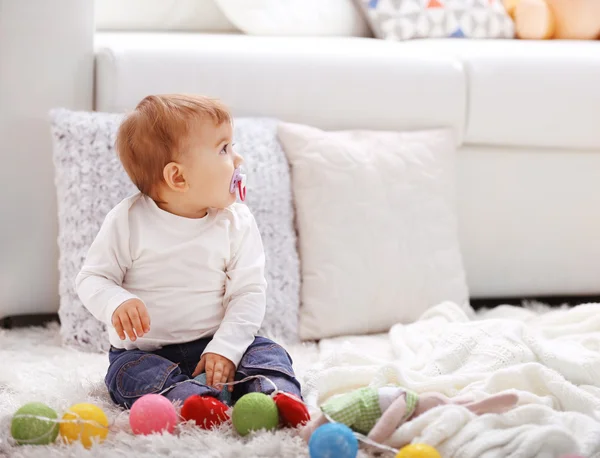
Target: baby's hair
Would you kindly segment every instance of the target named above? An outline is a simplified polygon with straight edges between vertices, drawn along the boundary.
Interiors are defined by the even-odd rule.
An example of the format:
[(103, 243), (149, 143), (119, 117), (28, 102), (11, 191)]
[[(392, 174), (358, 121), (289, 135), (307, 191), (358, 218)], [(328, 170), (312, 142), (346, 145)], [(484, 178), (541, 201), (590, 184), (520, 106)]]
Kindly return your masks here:
[(140, 192), (157, 200), (156, 189), (158, 184), (164, 182), (163, 169), (168, 163), (177, 160), (181, 151), (185, 146), (183, 142), (187, 135), (192, 121), (207, 119), (218, 125), (224, 122), (231, 122), (231, 116), (226, 106), (217, 100), (197, 95), (175, 94), (151, 95), (144, 98), (132, 112), (128, 114), (119, 127), (116, 140), (116, 150), (125, 170)]

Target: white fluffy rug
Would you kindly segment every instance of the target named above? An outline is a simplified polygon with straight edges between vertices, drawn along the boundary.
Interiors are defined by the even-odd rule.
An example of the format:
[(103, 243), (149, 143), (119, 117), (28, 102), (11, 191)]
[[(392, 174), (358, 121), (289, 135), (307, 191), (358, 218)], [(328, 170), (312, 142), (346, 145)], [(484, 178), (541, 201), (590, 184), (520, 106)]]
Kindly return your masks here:
[[(47, 328), (30, 328), (11, 330), (0, 330), (0, 417), (0, 455), (18, 458), (46, 458), (54, 456), (77, 457), (122, 457), (133, 458), (202, 456), (207, 458), (250, 457), (305, 457), (309, 454), (306, 446), (291, 430), (281, 430), (274, 433), (258, 433), (248, 438), (241, 438), (227, 424), (218, 431), (206, 432), (194, 427), (184, 425), (178, 429), (177, 435), (156, 435), (149, 437), (131, 435), (127, 415), (118, 416), (121, 411), (113, 405), (107, 393), (103, 380), (108, 363), (106, 355), (85, 353), (61, 346), (58, 326), (54, 325)], [(103, 408), (112, 423), (116, 420), (106, 441), (88, 451), (78, 444), (67, 446), (57, 442), (50, 446), (13, 446), (10, 436), (10, 423), (12, 415), (23, 403), (40, 400), (56, 410), (59, 416), (74, 403), (91, 402)], [(318, 349), (316, 345), (298, 346), (289, 348), (300, 378), (308, 366), (318, 358)]]
[[(480, 398), (492, 393), (509, 390), (519, 394), (519, 406), (507, 414), (475, 416), (459, 406), (441, 406), (400, 427), (390, 439), (389, 445), (399, 447), (411, 440), (432, 444), (447, 458), (556, 458), (567, 453), (578, 453), (586, 457), (600, 458), (600, 304), (590, 304), (543, 314), (521, 308), (501, 307), (469, 317), (457, 305), (445, 303), (432, 308), (415, 324), (394, 326), (388, 335), (332, 339), (313, 345), (288, 347), (309, 403), (313, 406), (332, 395), (370, 384), (376, 386), (394, 383), (419, 391), (437, 391), (450, 396), (468, 394)], [(54, 456), (85, 457), (173, 457), (188, 456), (219, 457), (308, 457), (307, 447), (291, 429), (240, 438), (227, 423), (220, 430), (207, 432), (188, 425), (180, 425), (176, 435), (132, 436), (126, 415), (112, 405), (103, 383), (107, 362), (107, 355), (83, 353), (60, 346), (58, 325), (46, 329), (33, 328), (0, 332), (0, 456), (45, 458)], [(103, 408), (113, 424), (107, 441), (87, 451), (81, 445), (13, 446), (9, 434), (11, 416), (23, 404), (31, 401), (43, 401), (60, 414), (77, 402), (91, 402)], [(362, 450), (359, 457), (373, 456)]]

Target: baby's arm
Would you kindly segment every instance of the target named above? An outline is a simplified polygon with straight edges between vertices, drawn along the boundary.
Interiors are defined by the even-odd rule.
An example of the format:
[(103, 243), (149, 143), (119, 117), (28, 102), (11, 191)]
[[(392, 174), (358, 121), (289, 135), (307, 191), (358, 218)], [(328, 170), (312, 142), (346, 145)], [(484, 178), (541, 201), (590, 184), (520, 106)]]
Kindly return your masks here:
[(236, 216), (235, 227), (232, 231), (233, 241), (233, 253), (227, 269), (227, 276), (225, 296), (223, 302), (226, 309), (224, 318), (218, 330), (206, 348), (204, 353), (213, 353), (226, 357), (237, 367), (245, 351), (253, 341), (262, 324), (266, 308), (266, 282), (264, 274), (265, 258), (261, 237), (254, 218), (248, 208), (239, 204), (236, 208)]
[(113, 325), (112, 320), (113, 314), (118, 307), (127, 301), (134, 300), (145, 308), (138, 297), (130, 293), (121, 286), (125, 273), (131, 265), (131, 258), (129, 246), (129, 232), (128, 213), (124, 207), (117, 207), (107, 215), (100, 230), (90, 248), (83, 266), (76, 279), (76, 290), (85, 307), (90, 311), (92, 315), (109, 326)]

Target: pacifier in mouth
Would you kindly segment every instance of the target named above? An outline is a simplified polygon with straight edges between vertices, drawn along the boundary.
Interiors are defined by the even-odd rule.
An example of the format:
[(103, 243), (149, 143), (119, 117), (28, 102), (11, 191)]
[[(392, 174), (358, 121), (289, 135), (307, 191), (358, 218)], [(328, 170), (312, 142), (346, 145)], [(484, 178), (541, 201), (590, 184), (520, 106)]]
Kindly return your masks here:
[(230, 186), (230, 193), (235, 193), (237, 189), (239, 197), (241, 201), (245, 201), (246, 197), (246, 175), (241, 172), (241, 168), (239, 167), (235, 169)]

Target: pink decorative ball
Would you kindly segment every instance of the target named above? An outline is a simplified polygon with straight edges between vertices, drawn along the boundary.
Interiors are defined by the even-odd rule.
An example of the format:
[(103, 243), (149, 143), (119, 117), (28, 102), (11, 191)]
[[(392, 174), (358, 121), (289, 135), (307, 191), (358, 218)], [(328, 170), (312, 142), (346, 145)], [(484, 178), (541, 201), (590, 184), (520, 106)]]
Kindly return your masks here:
[(563, 455), (559, 458), (586, 458), (580, 455), (570, 454), (566, 454), (568, 455)]
[(131, 427), (135, 435), (148, 435), (154, 433), (173, 432), (178, 421), (176, 411), (172, 403), (166, 397), (156, 394), (147, 394), (135, 401), (130, 411), (130, 415), (129, 419)]

